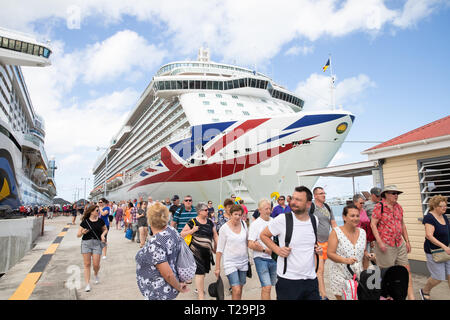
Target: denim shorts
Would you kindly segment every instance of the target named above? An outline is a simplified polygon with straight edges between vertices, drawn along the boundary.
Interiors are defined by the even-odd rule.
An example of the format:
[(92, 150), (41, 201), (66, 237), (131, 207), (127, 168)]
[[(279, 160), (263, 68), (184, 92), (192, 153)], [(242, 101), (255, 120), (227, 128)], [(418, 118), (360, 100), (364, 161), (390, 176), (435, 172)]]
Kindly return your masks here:
[(246, 279), (247, 271), (242, 271), (238, 270), (228, 275), (227, 276), (231, 287), (235, 286), (242, 285), (242, 286), (246, 284)]
[(258, 276), (262, 287), (271, 286), (275, 286), (277, 279), (277, 262), (272, 259), (267, 259), (259, 257), (255, 257), (254, 260), (255, 265)]
[(88, 253), (97, 254), (99, 255), (102, 254), (102, 250), (103, 246), (100, 240), (94, 239), (90, 239), (92, 240), (82, 240), (81, 243), (81, 253), (84, 254)]

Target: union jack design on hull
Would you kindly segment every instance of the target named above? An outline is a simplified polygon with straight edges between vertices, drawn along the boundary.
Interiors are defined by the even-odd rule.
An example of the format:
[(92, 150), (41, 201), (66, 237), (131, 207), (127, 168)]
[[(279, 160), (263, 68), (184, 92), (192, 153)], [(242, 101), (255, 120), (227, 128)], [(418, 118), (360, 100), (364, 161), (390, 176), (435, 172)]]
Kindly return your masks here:
[[(302, 99), (279, 85), (263, 74), (239, 67), (202, 60), (198, 62), (176, 62), (163, 66), (155, 75), (119, 133), (112, 139), (110, 147), (98, 160), (94, 167), (95, 182), (91, 197), (94, 201), (104, 195), (109, 200), (147, 199), (148, 195), (159, 200), (178, 195), (191, 195), (195, 202), (210, 200), (217, 206), (233, 193), (243, 199), (251, 210), (261, 198), (269, 198), (274, 191), (284, 194), (291, 194), (296, 185), (302, 184), (312, 188), (317, 178), (313, 177), (298, 181), (296, 172), (326, 166), (332, 159), (345, 139), (354, 120), (354, 116), (344, 111), (304, 112)], [(106, 182), (117, 174), (121, 174), (120, 183)]]

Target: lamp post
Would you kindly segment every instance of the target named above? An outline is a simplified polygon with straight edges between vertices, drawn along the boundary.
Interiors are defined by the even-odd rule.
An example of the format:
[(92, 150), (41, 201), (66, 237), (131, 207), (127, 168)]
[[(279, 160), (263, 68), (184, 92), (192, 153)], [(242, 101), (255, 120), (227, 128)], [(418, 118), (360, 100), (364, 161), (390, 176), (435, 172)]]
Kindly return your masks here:
[(83, 200), (84, 206), (86, 205), (85, 201), (86, 203), (86, 181), (91, 179), (89, 178), (83, 178), (82, 176), (81, 180), (84, 180), (85, 184), (84, 185), (84, 202)]

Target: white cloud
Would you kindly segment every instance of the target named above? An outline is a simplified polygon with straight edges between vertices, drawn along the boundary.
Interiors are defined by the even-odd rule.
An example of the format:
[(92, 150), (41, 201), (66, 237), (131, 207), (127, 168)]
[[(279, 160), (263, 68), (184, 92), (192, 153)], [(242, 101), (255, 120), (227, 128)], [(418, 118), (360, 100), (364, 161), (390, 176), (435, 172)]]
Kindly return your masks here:
[(437, 10), (437, 5), (444, 2), (441, 0), (408, 0), (404, 6), (404, 10), (397, 16), (392, 24), (401, 28), (407, 28), (415, 25), (419, 21), (427, 16), (431, 15), (433, 11)]
[(285, 53), (285, 55), (289, 56), (290, 55), (295, 56), (300, 54), (307, 55), (314, 52), (314, 46), (291, 46)]
[[(383, 0), (348, 0), (343, 2), (338, 0), (280, 0), (275, 4), (270, 0), (224, 1), (220, 0), (164, 1), (156, 1), (138, 0), (125, 2), (121, 0), (99, 0), (95, 1), (73, 0), (69, 3), (55, 0), (25, 2), (10, 2), (2, 6), (0, 17), (3, 25), (21, 30), (33, 30), (33, 21), (48, 19), (51, 30), (53, 20), (63, 19), (64, 23), (78, 20), (81, 30), (88, 17), (100, 17), (100, 23), (115, 24), (121, 21), (124, 16), (132, 16), (161, 27), (161, 39), (165, 40), (165, 45), (180, 54), (192, 55), (205, 41), (215, 54), (227, 61), (235, 60), (242, 64), (251, 64), (264, 62), (278, 54), (284, 45), (294, 40), (306, 39), (313, 41), (325, 36), (339, 37), (354, 32), (365, 32), (376, 34), (386, 26), (393, 26), (399, 28), (407, 28), (414, 25), (446, 4), (443, 0), (409, 0), (396, 8), (388, 8)], [(100, 58), (106, 56), (100, 52), (93, 55), (99, 63), (100, 74), (119, 74), (125, 70), (121, 61), (109, 71), (105, 67), (108, 63)], [(108, 48), (118, 49), (118, 57), (129, 57), (127, 53), (120, 50), (118, 42), (102, 42), (104, 50)], [(134, 44), (147, 49), (155, 50), (136, 36)], [(85, 79), (96, 80), (96, 74), (88, 72)], [(138, 56), (137, 66), (141, 66), (142, 60), (139, 51)]]
[[(295, 92), (301, 97), (305, 98), (305, 110), (317, 110), (330, 109), (331, 105), (331, 100), (330, 77), (314, 73), (305, 81), (298, 84)], [(347, 78), (339, 82), (336, 81), (336, 88), (334, 94), (335, 103), (337, 107), (342, 105), (344, 109), (348, 110), (352, 106), (348, 104), (356, 104), (358, 100), (367, 89), (376, 86), (376, 85), (367, 75), (361, 74), (356, 77)]]
[(141, 70), (140, 75), (142, 75), (142, 71), (147, 71), (160, 65), (167, 52), (159, 49), (153, 44), (148, 44), (147, 40), (140, 36), (135, 31), (125, 30), (116, 33), (116, 34), (100, 43), (96, 43), (88, 47), (83, 53), (86, 64), (83, 74), (84, 81), (88, 83), (99, 83), (103, 81), (111, 81), (125, 74), (132, 73), (136, 80), (136, 73), (135, 68)]

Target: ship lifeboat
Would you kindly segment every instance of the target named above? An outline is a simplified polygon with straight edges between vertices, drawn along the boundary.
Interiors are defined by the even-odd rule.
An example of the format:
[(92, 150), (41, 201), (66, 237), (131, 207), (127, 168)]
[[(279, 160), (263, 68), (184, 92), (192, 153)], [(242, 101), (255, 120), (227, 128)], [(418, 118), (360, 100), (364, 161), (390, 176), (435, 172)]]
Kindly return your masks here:
[(122, 178), (122, 173), (118, 173), (114, 175), (114, 176), (107, 180), (107, 189), (110, 190), (115, 188), (119, 186), (123, 183)]
[(47, 178), (47, 173), (43, 165), (37, 165), (34, 170), (33, 177), (39, 182), (45, 182), (45, 181)]
[(48, 181), (47, 185), (48, 189), (48, 191), (51, 193), (49, 194), (56, 195), (56, 189), (52, 181)]

